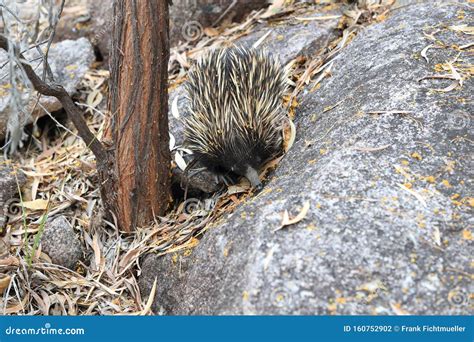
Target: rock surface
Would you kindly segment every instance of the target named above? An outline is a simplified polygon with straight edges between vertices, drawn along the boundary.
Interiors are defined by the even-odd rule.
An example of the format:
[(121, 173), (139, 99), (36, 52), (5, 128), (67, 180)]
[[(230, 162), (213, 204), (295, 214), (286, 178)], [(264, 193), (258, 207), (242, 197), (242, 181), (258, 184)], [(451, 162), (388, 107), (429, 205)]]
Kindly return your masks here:
[[(159, 279), (154, 311), (163, 308), (167, 314), (470, 314), (469, 295), (473, 289), (470, 277), (472, 262), (472, 155), (472, 105), (473, 81), (467, 77), (453, 91), (432, 90), (447, 88), (453, 81), (444, 79), (419, 79), (437, 74), (451, 74), (450, 61), (458, 71), (473, 64), (473, 57), (459, 47), (467, 44), (470, 38), (458, 28), (473, 22), (472, 14), (462, 5), (447, 5), (430, 3), (399, 8), (387, 20), (361, 31), (334, 62), (331, 78), (325, 80), (319, 90), (302, 94), (296, 117), (297, 140), (263, 190), (245, 203), (219, 225), (207, 230), (199, 245), (190, 252), (163, 257), (148, 256), (144, 262), (140, 285), (143, 295), (147, 297), (156, 275)], [(310, 207), (302, 221), (280, 229), (283, 211), (288, 210), (291, 218), (296, 216), (307, 203)], [(444, 48), (423, 50), (427, 45), (444, 43)], [(429, 39), (430, 33), (436, 35), (436, 42)], [(428, 62), (421, 55), (425, 51)]]
[(104, 0), (100, 1), (84, 0), (79, 1), (75, 0), (70, 0), (66, 2), (61, 19), (58, 24), (55, 39), (57, 42), (67, 39), (76, 39), (80, 37), (87, 37), (90, 41), (98, 54), (104, 61), (103, 67), (108, 69), (108, 63), (111, 40), (111, 36), (113, 27), (113, 0)]
[[(337, 38), (337, 30), (338, 18), (320, 21), (316, 20), (307, 22), (297, 20), (289, 21), (282, 25), (278, 25), (265, 23), (260, 23), (252, 34), (243, 37), (235, 43), (250, 47), (261, 39), (263, 40), (258, 47), (276, 55), (282, 64), (286, 64), (296, 57), (301, 56), (309, 56), (323, 47), (327, 46), (328, 42)], [(321, 16), (321, 14), (312, 12), (307, 10), (304, 17), (314, 17)], [(327, 12), (324, 16), (336, 15), (337, 13)]]
[[(51, 46), (48, 59), (53, 74), (56, 82), (64, 86), (69, 94), (75, 94), (82, 79), (92, 63), (95, 59), (92, 46), (86, 38), (82, 38), (75, 40), (66, 40)], [(9, 102), (11, 94), (11, 84), (9, 83), (8, 68), (3, 68), (0, 72), (0, 140), (5, 138), (5, 135), (8, 121), (11, 115), (18, 115), (11, 106)], [(35, 106), (37, 97), (33, 95), (30, 99), (26, 110), (29, 114), (34, 107), (33, 115), (30, 119), (47, 114), (41, 107), (42, 105), (47, 111), (52, 112), (61, 109), (61, 103), (53, 97), (42, 96), (40, 100), (40, 105)], [(32, 63), (38, 75), (42, 75), (43, 70), (42, 64), (36, 67), (39, 62)], [(0, 64), (3, 64), (7, 59), (6, 53), (2, 50), (0, 53)], [(32, 60), (38, 56), (37, 53), (26, 53), (26, 58)], [(23, 99), (28, 99), (28, 88), (22, 94)]]
[(72, 227), (65, 217), (61, 216), (46, 222), (41, 240), (41, 248), (51, 259), (54, 263), (70, 269), (74, 271), (77, 262), (83, 259), (83, 250), (82, 245)]

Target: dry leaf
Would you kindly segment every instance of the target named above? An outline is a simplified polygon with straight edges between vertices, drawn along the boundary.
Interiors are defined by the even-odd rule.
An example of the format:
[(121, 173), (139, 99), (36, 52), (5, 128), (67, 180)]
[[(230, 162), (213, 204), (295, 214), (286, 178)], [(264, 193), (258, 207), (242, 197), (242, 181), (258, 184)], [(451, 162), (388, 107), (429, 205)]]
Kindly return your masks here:
[(399, 187), (408, 192), (415, 197), (415, 198), (419, 200), (421, 204), (425, 207), (427, 206), (426, 202), (423, 198), (419, 193), (415, 191), (410, 189), (404, 185), (403, 184), (399, 184), (398, 183)]
[(28, 303), (29, 299), (29, 295), (25, 295), (25, 296), (22, 301), (6, 308), (7, 309), (2, 310), (2, 314), (6, 315), (11, 314), (18, 314), (19, 312), (24, 310), (25, 308), (26, 303)]
[(365, 152), (373, 152), (382, 150), (387, 148), (391, 146), (391, 144), (387, 144), (379, 147), (354, 147), (353, 149), (358, 151)]
[(438, 227), (435, 227), (434, 229), (433, 236), (435, 243), (439, 246), (441, 246), (441, 237), (440, 232)]
[(91, 108), (95, 108), (100, 104), (103, 99), (103, 96), (99, 89), (97, 89), (88, 94), (86, 102), (89, 107)]
[(474, 26), (468, 26), (464, 24), (464, 25), (449, 26), (448, 28), (454, 31), (461, 32), (470, 35), (474, 35)]
[(180, 96), (176, 95), (172, 102), (171, 111), (173, 117), (177, 119), (179, 119), (180, 115), (179, 116), (178, 103), (179, 97)]
[(433, 46), (435, 45), (431, 44), (427, 46), (421, 51), (421, 55), (424, 59), (425, 57), (426, 62), (429, 63), (429, 60), (427, 56), (427, 52), (429, 49), (435, 47)]
[(288, 121), (288, 126), (283, 130), (284, 138), (283, 146), (284, 148), (285, 153), (288, 152), (293, 145), (295, 141), (296, 137), (296, 128), (292, 120), (288, 118), (287, 123)]
[(308, 21), (323, 20), (337, 19), (341, 17), (341, 15), (330, 15), (326, 16), (308, 17), (295, 17), (296, 20), (304, 21)]
[(0, 267), (13, 266), (18, 266), (20, 263), (19, 259), (16, 257), (12, 256), (8, 256), (8, 257), (0, 259)]
[(214, 37), (218, 35), (219, 35), (219, 31), (216, 29), (212, 27), (207, 27), (204, 29), (204, 33), (209, 37)]
[(0, 274), (0, 293), (3, 294), (5, 290), (9, 287), (11, 279), (10, 275)]
[(283, 213), (283, 219), (280, 227), (274, 230), (276, 231), (281, 229), (284, 227), (295, 224), (303, 220), (306, 216), (310, 208), (310, 202), (306, 201), (302, 209), (299, 214), (295, 217), (291, 219), (290, 220), (289, 214), (287, 210)]
[(95, 234), (93, 237), (92, 242), (92, 246), (94, 253), (94, 258), (96, 269), (97, 270), (99, 270), (101, 265), (101, 252), (99, 243), (98, 238), (98, 234)]
[(174, 148), (176, 143), (176, 139), (175, 139), (173, 134), (170, 131), (169, 136), (170, 140), (169, 138), (170, 151), (172, 151)]
[(268, 31), (252, 45), (252, 49), (253, 47), (254, 49), (259, 47), (262, 42), (272, 33), (272, 30), (271, 29)]
[(180, 65), (185, 68), (190, 68), (191, 65), (189, 64), (188, 59), (185, 52), (184, 52), (180, 54), (176, 54), (176, 58)]
[(36, 211), (41, 210), (46, 210), (48, 207), (49, 202), (48, 200), (38, 199), (36, 200), (30, 201), (26, 201), (21, 203), (22, 206), (27, 209)]
[(183, 171), (185, 171), (187, 166), (187, 165), (184, 159), (179, 151), (175, 153), (175, 155), (174, 159), (178, 167)]
[(127, 252), (121, 260), (119, 264), (120, 272), (122, 272), (127, 269), (130, 265), (132, 263), (136, 260), (136, 257), (140, 255), (140, 252), (143, 251), (139, 248), (133, 248)]
[(31, 199), (34, 200), (36, 199), (38, 188), (40, 183), (40, 179), (39, 177), (35, 177), (32, 184), (31, 189)]
[(157, 279), (156, 276), (146, 304), (145, 307), (140, 314), (141, 315), (146, 315), (151, 309), (151, 307), (155, 298), (155, 294), (157, 285)]
[(232, 185), (227, 188), (227, 193), (230, 195), (247, 192), (248, 191), (250, 187), (250, 183), (246, 183), (248, 184), (246, 186), (242, 184)]

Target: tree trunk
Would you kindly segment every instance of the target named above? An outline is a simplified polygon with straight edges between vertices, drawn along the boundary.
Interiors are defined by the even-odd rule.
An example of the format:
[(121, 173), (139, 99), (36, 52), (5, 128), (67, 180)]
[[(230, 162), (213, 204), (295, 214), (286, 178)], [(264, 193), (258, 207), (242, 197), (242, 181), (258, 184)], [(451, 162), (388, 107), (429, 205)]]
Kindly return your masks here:
[(166, 0), (115, 0), (114, 5), (114, 20), (110, 70), (111, 72), (109, 105), (111, 114), (110, 130), (113, 157), (111, 161), (115, 175), (105, 181), (116, 183), (101, 187), (103, 198), (106, 203), (114, 203), (114, 211), (119, 226), (126, 231), (131, 231), (152, 221), (155, 215), (162, 215), (168, 206), (170, 198), (170, 160), (168, 122), (168, 95), (167, 90), (169, 51), (169, 39), (168, 34), (169, 26), (168, 5)]
[(89, 129), (80, 111), (62, 85), (46, 82), (38, 76), (17, 47), (0, 33), (0, 49), (8, 51), (11, 46), (19, 62), (36, 91), (43, 95), (56, 97), (60, 102), (79, 133), (78, 134), (92, 151), (96, 157), (101, 195), (107, 216), (113, 214), (120, 229), (130, 232), (139, 226), (146, 225), (153, 221), (155, 215), (162, 215), (168, 207), (170, 196), (170, 160), (168, 122), (167, 70), (169, 58), (169, 27), (168, 0), (114, 0), (114, 20), (109, 105), (112, 113), (104, 141), (100, 142)]

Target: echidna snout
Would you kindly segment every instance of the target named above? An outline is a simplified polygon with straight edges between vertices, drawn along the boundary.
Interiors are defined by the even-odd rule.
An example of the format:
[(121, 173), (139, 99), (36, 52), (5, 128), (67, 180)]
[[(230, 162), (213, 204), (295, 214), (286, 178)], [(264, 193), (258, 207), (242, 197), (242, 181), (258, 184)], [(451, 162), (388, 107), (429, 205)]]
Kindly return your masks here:
[(253, 188), (258, 188), (262, 185), (261, 184), (259, 177), (258, 171), (253, 168), (254, 167), (248, 166), (246, 171), (245, 176), (250, 182)]
[(244, 162), (244, 163), (237, 164), (229, 170), (238, 175), (246, 177), (249, 182), (251, 183), (252, 187), (257, 188), (261, 186), (261, 182), (259, 177), (259, 173), (260, 165), (256, 166), (254, 166), (250, 164)]

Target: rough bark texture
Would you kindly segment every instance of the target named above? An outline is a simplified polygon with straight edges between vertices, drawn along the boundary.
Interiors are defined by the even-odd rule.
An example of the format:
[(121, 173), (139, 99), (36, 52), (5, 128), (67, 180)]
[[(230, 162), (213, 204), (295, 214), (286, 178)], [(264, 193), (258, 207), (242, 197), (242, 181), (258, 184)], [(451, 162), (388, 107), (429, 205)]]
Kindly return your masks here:
[(114, 24), (111, 57), (111, 70), (110, 105), (112, 116), (111, 125), (113, 142), (115, 150), (115, 169), (117, 176), (117, 219), (121, 227), (128, 231), (150, 222), (154, 215), (160, 215), (165, 211), (169, 200), (170, 179), (169, 174), (170, 159), (167, 108), (168, 99), (167, 88), (167, 68), (169, 57), (168, 16), (168, 3), (164, 0), (130, 1), (118, 0), (114, 4)]

